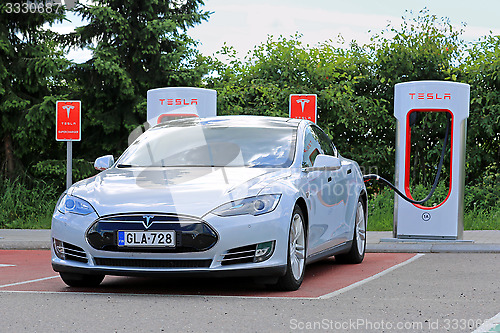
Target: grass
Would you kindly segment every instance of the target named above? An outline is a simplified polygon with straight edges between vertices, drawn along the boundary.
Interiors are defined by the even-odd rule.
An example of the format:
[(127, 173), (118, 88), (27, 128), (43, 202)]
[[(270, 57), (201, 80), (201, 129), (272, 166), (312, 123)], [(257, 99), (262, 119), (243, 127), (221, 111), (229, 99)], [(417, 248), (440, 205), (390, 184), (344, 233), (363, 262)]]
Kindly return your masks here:
[(500, 207), (496, 206), (489, 211), (480, 210), (478, 209), (470, 212), (466, 212), (464, 216), (464, 230), (500, 230)]

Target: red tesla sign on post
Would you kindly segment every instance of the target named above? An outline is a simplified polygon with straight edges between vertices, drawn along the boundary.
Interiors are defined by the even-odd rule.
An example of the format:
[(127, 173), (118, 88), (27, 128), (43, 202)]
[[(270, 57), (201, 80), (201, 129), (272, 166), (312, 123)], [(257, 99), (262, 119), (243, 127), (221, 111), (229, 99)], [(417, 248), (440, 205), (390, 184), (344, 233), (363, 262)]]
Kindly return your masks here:
[(298, 95), (300, 94), (291, 94), (290, 97), (289, 110), (289, 114), (290, 118), (302, 119), (306, 119), (316, 123), (317, 115), (317, 98), (316, 94)]
[(56, 106), (56, 141), (81, 141), (81, 101), (57, 101)]

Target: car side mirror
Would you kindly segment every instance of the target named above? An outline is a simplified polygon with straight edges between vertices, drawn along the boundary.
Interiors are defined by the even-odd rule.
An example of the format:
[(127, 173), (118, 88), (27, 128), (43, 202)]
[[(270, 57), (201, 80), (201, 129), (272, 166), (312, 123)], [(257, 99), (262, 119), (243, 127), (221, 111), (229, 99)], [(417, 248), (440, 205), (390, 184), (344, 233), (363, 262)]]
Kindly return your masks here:
[(106, 155), (96, 159), (94, 163), (94, 168), (99, 171), (102, 171), (110, 168), (114, 163), (114, 159), (113, 155)]
[(331, 170), (336, 170), (340, 169), (341, 165), (341, 160), (337, 157), (332, 156), (328, 155), (320, 154), (316, 156), (314, 163), (313, 168), (318, 170), (322, 169)]

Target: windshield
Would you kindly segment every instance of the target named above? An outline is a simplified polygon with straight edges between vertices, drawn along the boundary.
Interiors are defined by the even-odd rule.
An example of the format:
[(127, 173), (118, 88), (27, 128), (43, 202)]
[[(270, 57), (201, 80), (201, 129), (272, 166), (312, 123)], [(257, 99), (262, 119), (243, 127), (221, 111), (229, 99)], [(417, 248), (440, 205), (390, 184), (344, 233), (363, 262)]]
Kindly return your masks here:
[(163, 127), (155, 128), (147, 132), (134, 142), (118, 161), (118, 167), (150, 166), (163, 167), (222, 167), (226, 166), (233, 167), (288, 167), (292, 164), (295, 152), (296, 128), (292, 127), (246, 127), (208, 126), (198, 125), (185, 127)]

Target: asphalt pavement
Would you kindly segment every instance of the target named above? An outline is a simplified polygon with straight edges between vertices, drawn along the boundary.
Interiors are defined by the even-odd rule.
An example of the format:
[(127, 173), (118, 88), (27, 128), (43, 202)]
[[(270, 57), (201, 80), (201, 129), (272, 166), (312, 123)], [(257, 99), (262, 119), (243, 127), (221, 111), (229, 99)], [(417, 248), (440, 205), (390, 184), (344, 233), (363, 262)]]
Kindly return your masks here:
[[(498, 277), (500, 273), (500, 230), (485, 231), (465, 231), (463, 241), (433, 241), (397, 240), (392, 238), (392, 232), (367, 232), (367, 252), (410, 252), (419, 253), (412, 259), (330, 294), (327, 298), (267, 297), (248, 297), (195, 294), (151, 294), (151, 285), (160, 291), (178, 287), (175, 280), (137, 280), (122, 278), (97, 290), (77, 290), (65, 287), (46, 263), (40, 267), (48, 271), (35, 280), (26, 275), (18, 278), (31, 281), (4, 285), (0, 292), (0, 332), (128, 332), (132, 331), (157, 332), (167, 331), (216, 332), (262, 332), (320, 331), (341, 332), (469, 332), (480, 333), (500, 331), (500, 325)], [(50, 230), (30, 230), (0, 229), (0, 249), (50, 249)], [(367, 271), (368, 260), (363, 267), (337, 267), (337, 272), (330, 277), (332, 284), (341, 278), (340, 270), (359, 269)], [(229, 285), (219, 283), (218, 287), (222, 292), (241, 283), (223, 280)], [(6, 274), (16, 268), (11, 265), (0, 265), (1, 273)], [(57, 281), (61, 286), (55, 291), (50, 291), (48, 287)], [(194, 280), (202, 287), (213, 282), (207, 280)], [(124, 292), (113, 293), (112, 288), (128, 288)]]
[[(500, 331), (498, 302), (500, 294), (498, 284), (500, 253), (430, 253), (421, 255), (410, 263), (395, 268), (385, 274), (379, 274), (343, 289), (327, 298), (306, 299), (293, 297), (250, 297), (211, 295), (180, 295), (150, 294), (151, 290), (176, 289), (176, 280), (121, 278), (119, 283), (126, 284), (126, 292), (112, 293), (115, 284), (102, 285), (97, 291), (65, 287), (54, 273), (40, 275), (47, 278), (14, 286), (16, 291), (0, 288), (0, 332), (188, 332), (314, 332), (318, 331), (333, 332), (496, 332)], [(56, 281), (61, 285), (58, 291), (37, 291), (36, 285), (43, 287)], [(224, 284), (218, 282), (218, 289), (224, 290), (238, 284), (232, 280), (224, 280)], [(202, 287), (218, 281), (199, 279), (190, 281)], [(3, 267), (0, 272), (6, 274), (16, 267)], [(339, 277), (335, 273), (330, 280), (334, 281)], [(357, 269), (365, 270), (362, 263)]]
[[(500, 253), (500, 230), (474, 230), (472, 231), (464, 231), (463, 240), (454, 241), (446, 240), (401, 240), (393, 238), (391, 231), (378, 232), (372, 231), (367, 233), (367, 252), (384, 253), (384, 252), (419, 253)], [(50, 230), (12, 229), (0, 229), (0, 249), (50, 249)]]

